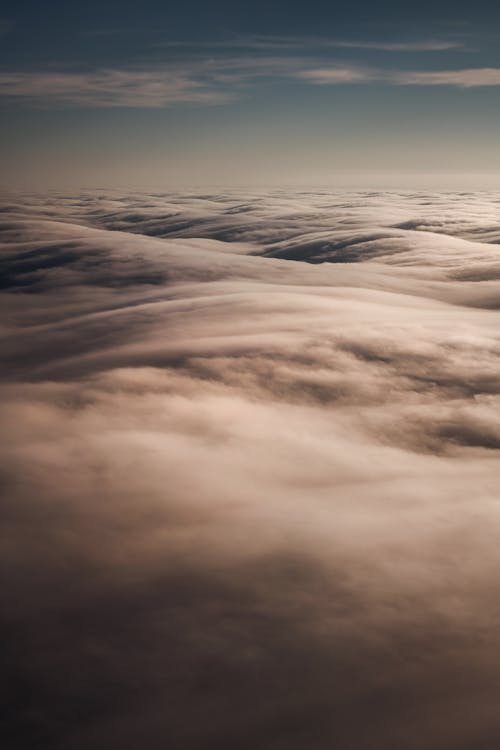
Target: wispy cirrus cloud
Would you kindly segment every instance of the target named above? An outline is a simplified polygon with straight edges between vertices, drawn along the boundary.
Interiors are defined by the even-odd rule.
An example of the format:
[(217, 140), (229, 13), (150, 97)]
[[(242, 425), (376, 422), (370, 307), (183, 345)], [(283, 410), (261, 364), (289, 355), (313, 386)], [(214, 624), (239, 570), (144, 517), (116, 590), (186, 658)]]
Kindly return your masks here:
[(445, 85), (466, 88), (490, 86), (500, 86), (500, 68), (473, 68), (458, 70), (431, 71), (402, 73), (397, 76), (396, 82), (402, 85)]
[(464, 48), (464, 44), (457, 40), (431, 39), (404, 40), (395, 42), (375, 40), (353, 40), (312, 36), (247, 35), (235, 35), (224, 39), (196, 42), (188, 40), (170, 40), (159, 42), (157, 46), (172, 48), (205, 49), (209, 48), (218, 49), (255, 49), (280, 50), (310, 48), (318, 49), (335, 48), (345, 48), (381, 51), (408, 52), (417, 52), (444, 51)]
[(392, 70), (352, 65), (310, 65), (315, 61), (305, 56), (266, 56), (256, 59), (247, 56), (228, 56), (217, 59), (185, 61), (169, 68), (123, 70), (117, 69), (105, 69), (88, 72), (49, 71), (39, 72), (5, 72), (0, 74), (0, 99), (47, 106), (159, 108), (182, 104), (218, 105), (233, 100), (263, 81), (294, 79), (317, 86), (377, 83), (392, 86), (449, 86), (461, 88), (500, 86), (500, 68), (470, 68), (455, 70), (436, 70), (416, 71)]
[(25, 73), (16, 72), (0, 74), (0, 97), (15, 100), (31, 100), (40, 103), (105, 107), (162, 107), (177, 103), (192, 103), (215, 104), (227, 101), (230, 96), (230, 92), (218, 90), (186, 73), (176, 71), (144, 70), (103, 70), (89, 73), (57, 72), (43, 72)]
[(183, 59), (160, 67), (125, 69), (107, 68), (86, 72), (62, 71), (5, 72), (0, 74), (0, 98), (15, 101), (29, 101), (39, 104), (86, 106), (93, 107), (132, 107), (155, 108), (188, 103), (212, 105), (230, 101), (240, 94), (243, 87), (257, 80), (275, 77), (288, 78), (297, 73), (307, 62), (299, 56), (262, 56), (255, 58), (250, 55), (232, 55), (228, 56)]
[(333, 66), (307, 69), (296, 72), (296, 77), (315, 85), (332, 85), (348, 83), (364, 83), (375, 82), (400, 86), (449, 86), (461, 88), (500, 86), (500, 68), (473, 68), (454, 70), (415, 71), (393, 71)]
[(352, 83), (364, 83), (377, 78), (376, 74), (372, 71), (359, 68), (335, 66), (331, 67), (313, 68), (299, 71), (295, 77), (312, 84), (319, 85), (330, 85)]
[(405, 41), (398, 42), (337, 40), (332, 42), (332, 46), (343, 48), (401, 52), (420, 52), (443, 51), (465, 48), (463, 43), (458, 41), (451, 41), (433, 39), (429, 40)]

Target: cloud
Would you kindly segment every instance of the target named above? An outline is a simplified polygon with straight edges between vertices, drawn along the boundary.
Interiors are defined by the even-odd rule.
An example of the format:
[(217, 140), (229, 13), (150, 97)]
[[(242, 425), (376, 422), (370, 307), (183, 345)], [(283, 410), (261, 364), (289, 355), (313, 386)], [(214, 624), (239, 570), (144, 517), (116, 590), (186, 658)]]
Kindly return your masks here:
[(455, 40), (424, 39), (413, 41), (402, 41), (398, 42), (361, 40), (346, 40), (313, 36), (245, 35), (235, 35), (224, 39), (200, 41), (178, 40), (171, 40), (159, 42), (157, 46), (173, 48), (188, 48), (192, 50), (209, 48), (216, 49), (265, 49), (280, 50), (312, 48), (316, 49), (333, 48), (345, 48), (402, 52), (416, 52), (445, 51), (463, 48), (463, 43)]
[(151, 71), (104, 70), (90, 73), (45, 72), (41, 73), (0, 73), (0, 97), (13, 100), (26, 99), (45, 104), (59, 104), (98, 107), (163, 107), (178, 103), (217, 104), (228, 100), (227, 92), (218, 91), (184, 74), (173, 71)]
[[(471, 68), (459, 70), (404, 71), (398, 70), (383, 70), (364, 66), (324, 63), (314, 65), (314, 57), (275, 54), (256, 58), (249, 55), (218, 56), (206, 59), (200, 56), (161, 68), (128, 70), (106, 69), (89, 72), (0, 72), (0, 98), (13, 102), (26, 101), (46, 106), (113, 107), (131, 107), (154, 108), (185, 104), (198, 104), (215, 105), (230, 101), (261, 81), (267, 79), (277, 81), (293, 78), (315, 85), (366, 84), (371, 83), (402, 86), (430, 86), (445, 85), (464, 88), (500, 85), (500, 70), (495, 68)], [(278, 46), (283, 43), (274, 40)]]
[(373, 50), (400, 52), (421, 52), (444, 51), (463, 48), (463, 43), (456, 41), (439, 40), (431, 39), (429, 40), (405, 41), (399, 42), (377, 41), (362, 41), (340, 40), (332, 42), (332, 45), (345, 48)]
[(401, 85), (438, 86), (450, 86), (464, 88), (500, 86), (500, 68), (469, 68), (471, 69), (415, 72), (402, 73), (395, 77), (395, 81)]
[(93, 107), (133, 107), (154, 108), (188, 103), (214, 105), (226, 102), (238, 95), (246, 85), (262, 78), (277, 77), (289, 77), (303, 64), (299, 58), (287, 57), (263, 57), (257, 58), (241, 56), (190, 60), (160, 68), (127, 70), (119, 69), (106, 69), (90, 72), (10, 72), (0, 73), (0, 97), (12, 101), (28, 101), (43, 105), (67, 105)]
[(376, 79), (376, 75), (372, 72), (368, 70), (363, 70), (352, 67), (339, 67), (329, 67), (310, 69), (299, 71), (296, 75), (297, 78), (318, 85), (328, 85), (358, 83), (365, 83)]
[(4, 673), (5, 738), (9, 747), (135, 748), (141, 742), (152, 748), (244, 747), (306, 749), (325, 746), (353, 750), (372, 745), (435, 750), (495, 745), (500, 732), (498, 715), (500, 639), (498, 629), (498, 453), (500, 441), (498, 194), (383, 193), (279, 190), (267, 193), (221, 190), (202, 194), (102, 192), (1, 197), (0, 371), (3, 605), (0, 619)]
[(457, 70), (427, 71), (385, 71), (373, 69), (361, 69), (353, 67), (335, 67), (313, 68), (296, 72), (296, 77), (316, 85), (331, 85), (347, 83), (366, 83), (373, 82), (391, 85), (406, 86), (450, 86), (462, 88), (500, 86), (500, 69), (494, 68), (476, 68)]

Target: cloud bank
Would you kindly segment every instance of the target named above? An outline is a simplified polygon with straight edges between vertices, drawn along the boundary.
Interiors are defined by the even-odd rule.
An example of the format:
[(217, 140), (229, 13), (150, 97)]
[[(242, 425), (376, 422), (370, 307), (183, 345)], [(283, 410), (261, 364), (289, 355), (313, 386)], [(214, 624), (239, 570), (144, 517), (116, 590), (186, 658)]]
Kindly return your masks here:
[(239, 748), (287, 749), (390, 747), (437, 750), (496, 746), (499, 736), (498, 542), (500, 293), (498, 194), (397, 194), (276, 191), (272, 193), (97, 194), (4, 197), (1, 206), (2, 502), (2, 635), (6, 747), (89, 748)]

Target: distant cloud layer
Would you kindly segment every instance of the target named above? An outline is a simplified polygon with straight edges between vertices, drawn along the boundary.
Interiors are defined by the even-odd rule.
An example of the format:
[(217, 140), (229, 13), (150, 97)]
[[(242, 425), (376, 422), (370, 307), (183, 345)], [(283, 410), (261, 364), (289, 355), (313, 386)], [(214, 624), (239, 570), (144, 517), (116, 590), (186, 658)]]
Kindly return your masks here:
[(497, 746), (500, 735), (500, 632), (498, 627), (500, 391), (500, 244), (499, 194), (377, 193), (279, 190), (265, 194), (245, 191), (178, 194), (98, 193), (4, 196), (1, 203), (1, 445), (3, 606), (1, 616), (6, 748), (70, 747), (76, 750), (242, 748), (359, 750), (366, 747), (438, 750)]

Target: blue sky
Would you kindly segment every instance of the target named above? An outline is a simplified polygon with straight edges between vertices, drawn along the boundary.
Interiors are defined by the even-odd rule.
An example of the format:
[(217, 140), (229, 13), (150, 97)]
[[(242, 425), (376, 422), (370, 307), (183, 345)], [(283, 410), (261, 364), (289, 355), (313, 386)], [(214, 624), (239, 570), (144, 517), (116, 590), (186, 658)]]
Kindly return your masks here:
[(1, 19), (0, 92), (3, 187), (158, 186), (221, 184), (410, 184), (423, 180), (495, 186), (500, 164), (498, 141), (500, 118), (500, 9), (489, 2), (352, 3), (298, 2), (210, 3), (111, 2), (63, 3), (5, 2)]

